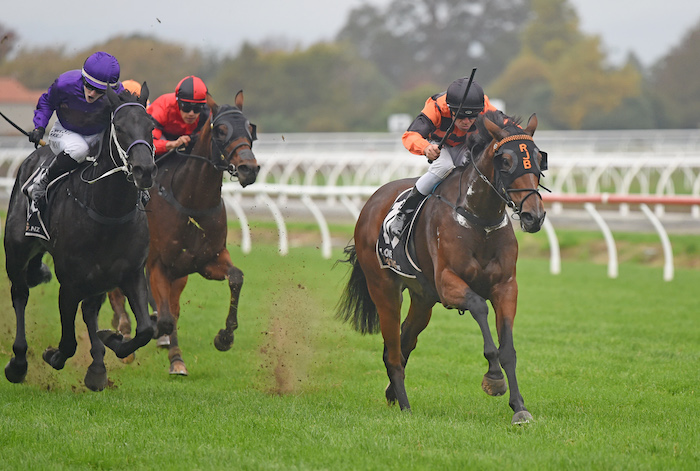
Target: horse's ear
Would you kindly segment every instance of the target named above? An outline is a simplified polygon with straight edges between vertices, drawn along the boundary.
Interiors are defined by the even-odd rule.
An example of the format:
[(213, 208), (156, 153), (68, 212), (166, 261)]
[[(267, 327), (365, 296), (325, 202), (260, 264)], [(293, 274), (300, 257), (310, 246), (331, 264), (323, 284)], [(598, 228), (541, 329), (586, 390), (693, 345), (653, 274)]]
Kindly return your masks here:
[(141, 87), (141, 92), (138, 101), (141, 104), (145, 107), (147, 106), (149, 94), (149, 89), (146, 81), (144, 81)]
[(213, 99), (212, 95), (207, 92), (206, 99), (207, 97), (207, 105), (211, 111), (212, 114), (215, 115), (218, 113), (218, 107), (217, 103)]
[(120, 101), (118, 96), (114, 90), (109, 86), (108, 85), (105, 91), (105, 94), (109, 101), (113, 109), (114, 109), (120, 105)]
[(527, 126), (525, 130), (526, 133), (531, 136), (534, 136), (534, 134), (538, 124), (538, 120), (535, 113), (533, 113), (530, 117), (528, 121)]
[(242, 111), (243, 109), (243, 105), (244, 99), (243, 90), (239, 90), (236, 95), (235, 98), (235, 104), (238, 109)]
[(496, 141), (499, 141), (505, 138), (507, 135), (506, 131), (493, 122), (488, 118), (484, 117), (483, 122), (487, 130)]

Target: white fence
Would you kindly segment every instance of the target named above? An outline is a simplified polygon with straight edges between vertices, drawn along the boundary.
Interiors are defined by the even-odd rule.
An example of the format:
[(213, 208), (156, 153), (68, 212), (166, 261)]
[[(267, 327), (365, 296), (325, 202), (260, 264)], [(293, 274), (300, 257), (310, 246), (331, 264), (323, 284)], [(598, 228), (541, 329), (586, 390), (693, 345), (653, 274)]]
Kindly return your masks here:
[[(311, 216), (318, 225), (322, 240), (321, 249), (323, 257), (331, 257), (331, 243), (327, 219), (354, 221), (365, 201), (378, 186), (389, 181), (421, 174), (429, 167), (425, 159), (408, 153), (400, 143), (400, 134), (329, 134), (262, 135), (253, 148), (261, 168), (257, 183), (244, 189), (234, 182), (224, 182), (224, 197), (231, 214), (242, 222), (242, 250), (249, 251), (252, 244), (247, 216), (271, 218), (277, 223), (280, 254), (288, 253), (288, 240), (285, 219)], [(700, 197), (700, 131), (690, 130), (659, 131), (537, 132), (535, 141), (538, 146), (549, 153), (549, 169), (542, 183), (557, 195), (598, 195), (604, 192), (616, 195), (639, 195), (663, 197), (683, 196)], [(18, 165), (33, 150), (24, 139), (11, 141), (0, 139), (0, 197), (9, 197)], [(633, 219), (642, 212), (658, 232), (663, 244), (665, 218), (678, 215), (678, 205), (674, 205), (674, 214), (666, 215), (668, 203), (656, 199), (651, 220), (646, 203), (618, 202), (616, 219)], [(554, 197), (547, 213), (553, 216), (585, 211), (605, 235), (600, 214), (594, 215), (592, 202), (574, 204)], [(700, 203), (681, 205), (681, 217), (700, 222)], [(609, 276), (616, 276), (616, 264), (609, 264)], [(664, 279), (672, 278), (672, 269), (665, 268)], [(553, 227), (547, 229), (552, 243)], [(552, 262), (552, 271), (557, 272), (556, 263)]]

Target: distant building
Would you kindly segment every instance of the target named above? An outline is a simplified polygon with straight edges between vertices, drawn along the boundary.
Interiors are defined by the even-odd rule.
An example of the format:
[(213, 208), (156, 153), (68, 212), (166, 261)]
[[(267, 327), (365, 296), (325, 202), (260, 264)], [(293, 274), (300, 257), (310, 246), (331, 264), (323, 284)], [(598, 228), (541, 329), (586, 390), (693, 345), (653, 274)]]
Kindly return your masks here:
[[(27, 131), (33, 130), (33, 113), (39, 98), (45, 91), (28, 90), (22, 83), (15, 79), (10, 77), (0, 77), (0, 110), (4, 114), (16, 124)], [(4, 119), (0, 116), (0, 136), (21, 136), (22, 134), (13, 127)], [(49, 124), (47, 131), (52, 126), (55, 116)]]

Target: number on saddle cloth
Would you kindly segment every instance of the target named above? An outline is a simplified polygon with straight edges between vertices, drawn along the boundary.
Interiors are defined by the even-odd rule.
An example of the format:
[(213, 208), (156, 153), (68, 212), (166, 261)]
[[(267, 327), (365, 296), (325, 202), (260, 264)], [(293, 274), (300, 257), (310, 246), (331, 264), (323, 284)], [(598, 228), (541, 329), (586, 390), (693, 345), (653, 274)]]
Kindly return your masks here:
[(414, 221), (421, 210), (427, 198), (424, 198), (419, 204), (415, 211), (406, 216), (410, 219), (406, 222), (407, 230), (402, 231), (400, 238), (396, 237), (391, 234), (390, 229), (392, 223), (396, 217), (403, 202), (411, 192), (411, 187), (400, 194), (392, 205), (382, 224), (381, 229), (376, 245), (376, 252), (382, 268), (387, 268), (399, 274), (408, 278), (415, 278), (421, 271), (417, 264), (415, 255), (412, 244), (410, 243)]

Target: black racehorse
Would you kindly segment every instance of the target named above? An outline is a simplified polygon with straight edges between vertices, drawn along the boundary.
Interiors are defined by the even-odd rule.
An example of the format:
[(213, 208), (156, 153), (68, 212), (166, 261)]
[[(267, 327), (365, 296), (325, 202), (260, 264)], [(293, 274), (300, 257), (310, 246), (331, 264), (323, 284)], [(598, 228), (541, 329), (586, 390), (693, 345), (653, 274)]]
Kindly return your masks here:
[[(354, 236), (355, 245), (346, 249), (347, 261), (352, 264), (352, 274), (339, 305), (339, 316), (363, 333), (381, 330), (384, 340), (384, 361), (390, 382), (384, 394), (390, 404), (398, 402), (402, 410), (410, 409), (405, 384), (405, 368), (410, 354), (416, 346), (418, 336), (429, 324), (433, 305), (439, 302), (446, 307), (470, 312), (482, 331), (485, 355), (489, 366), (482, 383), (483, 390), (491, 395), (502, 395), (507, 391), (504, 370), (510, 387), (510, 405), (514, 412), (512, 423), (528, 422), (533, 418), (525, 407), (516, 378), (516, 354), (513, 344), (513, 325), (516, 312), (518, 289), (516, 278), (517, 242), (512, 225), (506, 213), (506, 206), (511, 206), (525, 232), (538, 232), (544, 220), (545, 213), (538, 187), (541, 173), (546, 167), (546, 155), (535, 146), (532, 137), (537, 126), (537, 118), (533, 114), (524, 130), (518, 124), (519, 120), (494, 112), (488, 112), (476, 119), (478, 133), (473, 134), (467, 144), (471, 151), (472, 164), (454, 170), (426, 201), (414, 224), (416, 258), (423, 275), (409, 279), (381, 266), (376, 246), (384, 218), (398, 195), (415, 184), (415, 179), (396, 180), (381, 187), (366, 203), (357, 221)], [(495, 346), (487, 320), (488, 308), (487, 299), (493, 307), (500, 347)], [(401, 322), (402, 291), (408, 289), (411, 301), (407, 317)]]
[[(58, 348), (48, 347), (42, 358), (58, 371), (76, 351), (75, 320), (78, 306), (82, 301), (82, 312), (91, 343), (92, 364), (88, 368), (84, 383), (90, 390), (99, 391), (105, 388), (108, 380), (104, 363), (105, 345), (122, 358), (149, 342), (154, 333), (154, 327), (148, 314), (147, 301), (147, 283), (144, 272), (149, 240), (147, 219), (142, 200), (145, 190), (152, 186), (156, 171), (152, 142), (153, 121), (145, 107), (148, 96), (148, 88), (145, 82), (139, 98), (126, 91), (118, 95), (108, 87), (105, 94), (112, 108), (111, 123), (105, 133), (98, 157), (49, 187), (46, 224), (50, 241), (25, 236), (28, 200), (21, 190), (23, 185), (43, 162), (52, 155), (49, 147), (40, 148), (31, 154), (20, 167), (10, 200), (4, 238), (7, 272), (11, 285), (11, 295), (17, 322), (14, 354), (4, 370), (9, 382), (18, 383), (24, 380), (27, 370), (27, 343), (25, 333), (25, 310), (29, 295), (29, 288), (50, 280), (51, 272), (41, 259), (47, 250), (53, 257), (55, 273), (60, 285), (58, 301), (62, 328), (61, 338)], [(136, 337), (128, 341), (112, 331), (98, 331), (98, 313), (107, 291), (119, 286), (128, 298), (138, 322)]]

